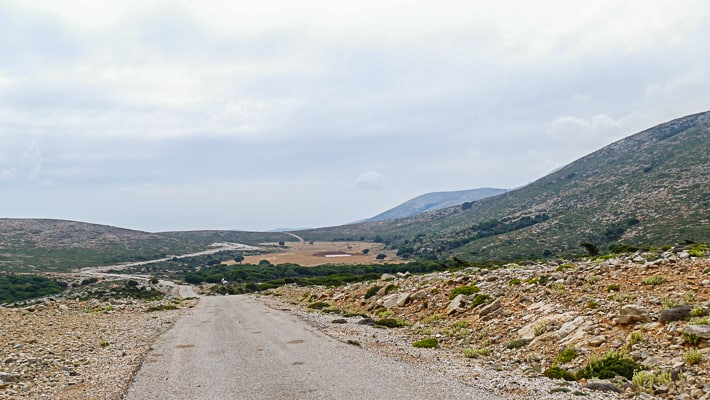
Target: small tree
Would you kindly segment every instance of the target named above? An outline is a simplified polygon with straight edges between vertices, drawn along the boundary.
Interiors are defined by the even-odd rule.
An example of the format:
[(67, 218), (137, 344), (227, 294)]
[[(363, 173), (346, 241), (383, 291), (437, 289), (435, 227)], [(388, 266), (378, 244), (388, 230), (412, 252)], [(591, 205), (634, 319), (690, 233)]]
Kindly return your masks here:
[(279, 243), (279, 247), (280, 245), (281, 247), (285, 246), (285, 242), (283, 241), (279, 241), (278, 245)]
[(595, 256), (599, 254), (599, 250), (597, 246), (593, 244), (588, 242), (584, 242), (579, 245), (584, 248), (588, 252), (590, 256)]
[(362, 254), (366, 255), (368, 254), (370, 250), (368, 249), (363, 249), (362, 252)]
[(376, 256), (377, 261), (378, 260), (384, 260), (387, 256), (386, 254), (382, 253), (381, 253)]
[(240, 264), (244, 261), (245, 257), (242, 255), (240, 254), (234, 257), (234, 261)]

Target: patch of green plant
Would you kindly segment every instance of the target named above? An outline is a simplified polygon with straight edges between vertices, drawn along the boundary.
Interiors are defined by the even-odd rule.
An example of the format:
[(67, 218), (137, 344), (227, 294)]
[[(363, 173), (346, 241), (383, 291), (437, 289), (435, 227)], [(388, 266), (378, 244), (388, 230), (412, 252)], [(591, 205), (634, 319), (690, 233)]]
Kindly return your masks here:
[(557, 366), (549, 368), (545, 370), (543, 374), (547, 377), (553, 379), (563, 379), (567, 381), (575, 381), (576, 377), (573, 374), (566, 370)]
[(658, 371), (639, 370), (635, 371), (632, 377), (632, 382), (640, 388), (650, 393), (653, 393), (653, 387), (657, 385), (666, 385), (671, 383), (672, 379), (671, 375), (669, 371), (662, 372)]
[(519, 285), (523, 282), (521, 280), (517, 278), (512, 278), (508, 283), (510, 286)]
[(105, 347), (109, 346), (110, 343), (106, 340), (104, 339), (100, 339), (98, 343), (100, 347)]
[(403, 320), (396, 318), (384, 318), (376, 321), (376, 325), (389, 328), (397, 328), (405, 326), (406, 324)]
[(347, 339), (347, 344), (348, 344), (360, 347), (361, 345), (361, 343), (359, 341), (350, 339), (348, 341)]
[(606, 287), (606, 291), (609, 292), (613, 292), (613, 291), (617, 292), (620, 290), (620, 286), (617, 284), (611, 284)]
[(179, 308), (173, 304), (163, 304), (161, 305), (151, 306), (146, 309), (145, 312), (168, 311), (166, 310), (176, 310)]
[(371, 286), (366, 292), (364, 296), (364, 299), (368, 299), (376, 295), (382, 287), (383, 286)]
[(665, 277), (658, 275), (654, 275), (654, 276), (643, 278), (641, 282), (644, 285), (649, 285), (653, 286), (662, 284), (668, 281)]
[(67, 285), (58, 283), (58, 281), (41, 276), (33, 275), (0, 275), (0, 303), (10, 303), (35, 298), (48, 296), (61, 293)]
[(421, 322), (424, 324), (428, 325), (441, 320), (443, 319), (443, 315), (441, 314), (436, 313), (427, 316), (423, 318)]
[(462, 286), (456, 288), (451, 291), (449, 298), (449, 300), (453, 300), (454, 298), (460, 294), (468, 296), (479, 292), (481, 290), (476, 286)]
[(474, 299), (471, 303), (471, 307), (474, 308), (486, 302), (491, 298), (490, 295), (484, 294), (477, 294)]
[(698, 336), (693, 334), (683, 332), (683, 336), (687, 343), (688, 343), (693, 346), (695, 346), (699, 345), (701, 341), (701, 337)]
[(347, 320), (343, 318), (339, 318), (331, 321), (332, 323), (339, 324), (343, 324), (347, 323)]
[(707, 250), (708, 250), (706, 246), (702, 244), (698, 244), (694, 246), (687, 250), (688, 254), (693, 257), (700, 257), (704, 256), (707, 252)]
[(692, 318), (689, 322), (689, 324), (694, 325), (710, 325), (710, 318), (706, 317), (695, 317), (697, 318)]
[(628, 342), (630, 345), (634, 345), (639, 343), (645, 340), (645, 337), (642, 331), (634, 331), (629, 335)]
[(523, 347), (530, 343), (530, 339), (518, 339), (510, 341), (506, 344), (506, 348), (509, 349), (515, 349)]
[(572, 393), (572, 394), (576, 396), (588, 396), (588, 393), (583, 392), (578, 390), (577, 390)]
[(458, 321), (447, 328), (445, 328), (442, 332), (443, 334), (447, 336), (457, 336), (461, 333), (467, 334), (471, 331), (464, 329), (468, 327), (468, 322), (464, 321)]
[(703, 270), (703, 273), (710, 273), (710, 267), (706, 268)]
[(320, 302), (315, 302), (308, 305), (307, 307), (308, 309), (321, 310), (325, 308), (331, 307), (331, 304), (330, 304), (326, 302), (318, 301)]
[(691, 309), (690, 314), (691, 317), (703, 317), (707, 315), (707, 313), (705, 309), (701, 306), (699, 305), (694, 307)]
[(590, 301), (586, 303), (585, 307), (589, 309), (594, 309), (598, 307), (598, 303), (596, 301), (590, 300)]
[(575, 267), (574, 265), (569, 263), (565, 263), (558, 266), (556, 269), (557, 272), (561, 272), (570, 269), (574, 269)]
[(556, 359), (556, 363), (560, 364), (564, 364), (574, 359), (579, 355), (574, 347), (568, 347), (561, 351), (559, 355), (558, 355)]
[(702, 360), (702, 354), (699, 350), (693, 349), (689, 349), (685, 354), (685, 360), (688, 364), (693, 365), (698, 364), (703, 361)]
[(557, 393), (569, 393), (571, 390), (569, 388), (563, 387), (558, 387), (550, 390), (551, 395), (552, 394)]
[(394, 284), (390, 284), (385, 288), (384, 293), (385, 295), (391, 293), (389, 292), (396, 291), (400, 287)]
[(543, 285), (544, 286), (549, 281), (550, 277), (550, 276), (547, 275), (543, 275), (539, 277), (538, 282), (539, 285)]
[(394, 316), (394, 312), (385, 308), (380, 308), (375, 311), (375, 315), (380, 318), (385, 318)]
[(492, 352), (490, 348), (488, 347), (482, 347), (480, 348), (466, 348), (462, 349), (462, 352), (465, 358), (476, 358), (480, 356), (489, 356)]
[(430, 337), (431, 338), (426, 338), (415, 342), (411, 345), (414, 347), (419, 348), (434, 348), (438, 347), (438, 341), (436, 338)]
[(593, 378), (606, 379), (610, 379), (617, 375), (622, 376), (628, 379), (632, 379), (635, 371), (643, 370), (647, 369), (642, 365), (637, 363), (626, 355), (615, 351), (609, 351), (601, 357), (592, 356), (586, 366), (576, 374), (578, 379), (589, 379)]
[(533, 327), (533, 332), (535, 337), (539, 336), (547, 332), (551, 329), (551, 325), (548, 321), (543, 323), (537, 324)]

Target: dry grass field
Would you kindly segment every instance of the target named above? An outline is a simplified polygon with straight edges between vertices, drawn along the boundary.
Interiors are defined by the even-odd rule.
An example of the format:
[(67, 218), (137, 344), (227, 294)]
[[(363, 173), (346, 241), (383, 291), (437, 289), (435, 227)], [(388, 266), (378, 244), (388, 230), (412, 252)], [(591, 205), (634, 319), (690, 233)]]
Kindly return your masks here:
[[(273, 248), (275, 252), (266, 254), (245, 257), (244, 263), (257, 264), (262, 260), (267, 260), (274, 265), (288, 263), (297, 264), (303, 266), (313, 266), (327, 264), (340, 264), (344, 265), (382, 263), (382, 261), (375, 259), (378, 254), (383, 253), (387, 255), (384, 262), (393, 263), (404, 262), (401, 258), (396, 256), (396, 251), (391, 250), (383, 251), (383, 245), (376, 243), (354, 242), (315, 242), (311, 244), (307, 242), (288, 242), (283, 248), (274, 243), (263, 243), (262, 248)], [(369, 249), (368, 254), (363, 254), (363, 249)], [(226, 264), (234, 264), (233, 261)]]

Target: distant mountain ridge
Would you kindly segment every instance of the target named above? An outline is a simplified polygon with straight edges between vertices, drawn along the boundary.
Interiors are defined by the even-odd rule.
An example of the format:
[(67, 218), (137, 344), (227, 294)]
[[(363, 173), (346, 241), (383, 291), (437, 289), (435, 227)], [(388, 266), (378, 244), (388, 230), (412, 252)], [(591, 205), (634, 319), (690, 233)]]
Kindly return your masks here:
[(433, 192), (418, 196), (371, 218), (366, 220), (370, 222), (412, 217), (426, 212), (433, 211), (462, 204), (505, 193), (509, 189), (489, 188), (480, 188), (467, 190), (438, 192)]
[(672, 120), (615, 142), (521, 188), (477, 201), (468, 209), (458, 206), (438, 210), (403, 219), (371, 222), (298, 232), (305, 240), (358, 239), (381, 241), (405, 255), (442, 258), (456, 256), (480, 260), (508, 260), (577, 255), (584, 253), (581, 243), (589, 243), (605, 251), (616, 246), (659, 246), (687, 241), (710, 241), (710, 160), (710, 111)]

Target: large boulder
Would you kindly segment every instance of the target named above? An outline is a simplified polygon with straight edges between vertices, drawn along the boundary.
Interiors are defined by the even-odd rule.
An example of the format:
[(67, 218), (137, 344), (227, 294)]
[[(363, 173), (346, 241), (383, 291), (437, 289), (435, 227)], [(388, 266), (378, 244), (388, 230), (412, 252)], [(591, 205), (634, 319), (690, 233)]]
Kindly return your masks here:
[(623, 325), (634, 324), (640, 322), (647, 322), (649, 319), (649, 314), (648, 310), (644, 307), (639, 305), (634, 304), (630, 304), (622, 307), (617, 318), (618, 323)]
[(693, 335), (706, 340), (710, 340), (710, 325), (688, 325), (683, 331), (683, 333), (689, 335)]
[(463, 311), (468, 303), (468, 296), (462, 294), (458, 294), (449, 304), (445, 312), (448, 316), (456, 312)]
[(379, 301), (385, 308), (390, 309), (396, 307), (401, 307), (405, 305), (409, 301), (410, 297), (410, 293), (395, 293), (384, 297)]
[(659, 321), (663, 323), (666, 323), (674, 321), (686, 320), (690, 317), (690, 313), (692, 308), (688, 305), (682, 305), (663, 310), (660, 315)]

